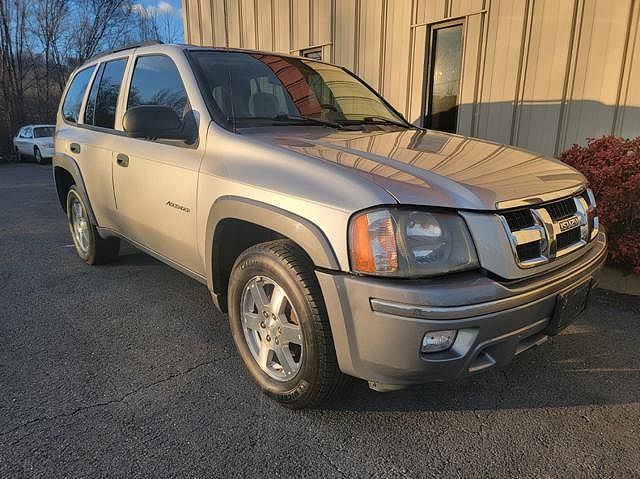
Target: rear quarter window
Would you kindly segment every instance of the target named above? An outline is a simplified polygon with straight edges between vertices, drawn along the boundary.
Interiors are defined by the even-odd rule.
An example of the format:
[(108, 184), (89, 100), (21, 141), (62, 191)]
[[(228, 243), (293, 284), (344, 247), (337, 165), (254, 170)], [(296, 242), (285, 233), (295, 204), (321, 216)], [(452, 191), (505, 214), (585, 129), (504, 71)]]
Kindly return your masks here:
[(64, 119), (70, 122), (77, 123), (85, 93), (95, 67), (91, 65), (91, 67), (81, 70), (74, 77), (67, 91), (62, 107), (62, 114)]

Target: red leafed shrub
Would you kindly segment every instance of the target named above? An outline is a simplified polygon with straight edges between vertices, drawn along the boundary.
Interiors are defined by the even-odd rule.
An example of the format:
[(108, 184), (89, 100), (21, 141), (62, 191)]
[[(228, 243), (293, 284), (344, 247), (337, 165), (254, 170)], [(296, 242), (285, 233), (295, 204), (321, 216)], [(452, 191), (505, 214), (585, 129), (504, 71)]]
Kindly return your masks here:
[(597, 208), (601, 224), (605, 225), (609, 242), (609, 258), (614, 264), (627, 268), (631, 268), (636, 274), (640, 274), (640, 137), (628, 140), (612, 136), (607, 136), (597, 139), (589, 139), (587, 146), (575, 145), (561, 155), (560, 159), (582, 172), (589, 181), (597, 200)]

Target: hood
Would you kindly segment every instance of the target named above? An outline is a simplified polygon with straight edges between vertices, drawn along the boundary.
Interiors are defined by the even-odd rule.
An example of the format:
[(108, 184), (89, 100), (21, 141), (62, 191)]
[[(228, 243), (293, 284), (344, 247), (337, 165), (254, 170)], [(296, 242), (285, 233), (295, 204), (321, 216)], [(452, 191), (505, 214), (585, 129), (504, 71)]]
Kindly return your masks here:
[(431, 131), (411, 130), (398, 131), (392, 127), (381, 127), (373, 131), (329, 131), (324, 128), (284, 128), (253, 130), (262, 141), (314, 158), (354, 169), (389, 192), (399, 203), (447, 207), (459, 209), (490, 210), (516, 205), (519, 199), (528, 204), (565, 195), (570, 190), (576, 190), (586, 183), (580, 173), (560, 161), (516, 148), (481, 140)]

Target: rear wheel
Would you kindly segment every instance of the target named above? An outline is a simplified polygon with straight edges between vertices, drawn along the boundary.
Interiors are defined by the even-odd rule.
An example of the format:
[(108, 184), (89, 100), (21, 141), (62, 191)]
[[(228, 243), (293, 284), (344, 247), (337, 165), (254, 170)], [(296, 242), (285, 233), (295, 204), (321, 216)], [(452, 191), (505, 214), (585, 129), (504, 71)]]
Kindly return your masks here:
[(240, 355), (252, 378), (266, 394), (288, 407), (293, 408), (311, 407), (329, 399), (344, 383), (346, 378), (339, 370), (329, 323), (322, 296), (314, 272), (313, 266), (307, 257), (295, 244), (288, 240), (278, 240), (253, 246), (243, 252), (234, 264), (229, 285), (229, 319), (234, 340)]
[(67, 195), (67, 216), (69, 229), (72, 237), (77, 254), (88, 264), (92, 265), (97, 264), (103, 264), (112, 260), (118, 256), (120, 243), (119, 238), (108, 238), (104, 239), (100, 237), (95, 226), (91, 221), (88, 214), (86, 205), (81, 195), (75, 185), (72, 184)]
[(37, 163), (39, 164), (43, 164), (44, 162), (44, 160), (40, 151), (38, 147), (34, 147), (34, 157)]

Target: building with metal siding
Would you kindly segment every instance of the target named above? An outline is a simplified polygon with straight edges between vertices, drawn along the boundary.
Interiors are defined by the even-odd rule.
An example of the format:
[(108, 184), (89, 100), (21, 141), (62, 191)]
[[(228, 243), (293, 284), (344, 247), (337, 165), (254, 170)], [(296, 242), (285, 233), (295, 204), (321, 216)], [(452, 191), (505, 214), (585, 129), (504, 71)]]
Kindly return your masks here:
[(574, 143), (584, 143), (586, 138), (609, 134), (632, 137), (640, 134), (640, 0), (182, 0), (186, 41), (193, 44), (247, 48), (303, 55), (346, 66), (368, 82), (412, 122), (556, 155)]

